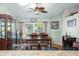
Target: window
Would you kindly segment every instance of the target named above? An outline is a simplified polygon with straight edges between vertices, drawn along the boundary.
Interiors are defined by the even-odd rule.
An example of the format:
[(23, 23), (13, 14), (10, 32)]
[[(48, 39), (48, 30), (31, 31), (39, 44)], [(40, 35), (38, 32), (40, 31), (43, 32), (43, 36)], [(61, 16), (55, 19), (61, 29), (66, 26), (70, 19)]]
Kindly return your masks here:
[(32, 33), (34, 32), (37, 33), (46, 32), (47, 29), (46, 24), (46, 23), (41, 22), (37, 23), (39, 22), (35, 23), (27, 23), (26, 26), (26, 36), (27, 36)]

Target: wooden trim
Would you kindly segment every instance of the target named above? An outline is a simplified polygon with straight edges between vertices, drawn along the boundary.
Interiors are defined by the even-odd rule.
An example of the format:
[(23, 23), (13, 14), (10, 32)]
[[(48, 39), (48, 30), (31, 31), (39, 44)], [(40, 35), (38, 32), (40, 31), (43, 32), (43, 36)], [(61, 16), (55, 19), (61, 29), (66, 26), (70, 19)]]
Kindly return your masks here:
[(5, 27), (5, 40), (7, 40), (7, 30), (6, 27), (7, 29), (6, 25), (7, 27), (6, 19), (7, 21), (7, 16), (4, 17)]
[(5, 51), (7, 48), (7, 28), (6, 30), (7, 26), (6, 28), (7, 22), (6, 24), (7, 16), (4, 17), (5, 27), (5, 35), (4, 44), (3, 42)]
[(42, 23), (45, 23), (45, 31), (47, 34), (47, 23), (49, 22), (45, 21)]

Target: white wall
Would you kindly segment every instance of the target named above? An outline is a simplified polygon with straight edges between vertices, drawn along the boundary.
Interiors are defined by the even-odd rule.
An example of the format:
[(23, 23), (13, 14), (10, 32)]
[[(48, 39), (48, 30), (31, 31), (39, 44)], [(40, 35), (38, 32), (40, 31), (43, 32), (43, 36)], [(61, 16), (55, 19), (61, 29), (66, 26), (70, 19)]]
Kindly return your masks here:
[[(61, 25), (62, 15), (61, 14), (57, 16), (52, 18), (51, 19), (49, 23), (49, 25), (48, 29), (49, 27), (48, 32), (49, 34), (52, 38), (53, 42), (61, 45), (61, 32), (62, 34), (61, 30), (61, 27), (62, 23)], [(51, 29), (51, 22), (54, 21), (59, 21), (59, 29)]]

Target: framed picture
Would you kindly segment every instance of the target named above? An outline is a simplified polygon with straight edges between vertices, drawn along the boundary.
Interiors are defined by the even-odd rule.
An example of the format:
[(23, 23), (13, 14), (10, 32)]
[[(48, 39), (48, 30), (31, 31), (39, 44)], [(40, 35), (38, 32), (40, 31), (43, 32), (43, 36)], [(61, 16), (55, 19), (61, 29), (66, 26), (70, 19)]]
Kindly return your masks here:
[(52, 21), (51, 24), (51, 29), (59, 29), (59, 21)]
[(70, 19), (72, 20), (68, 20), (67, 23), (67, 27), (76, 27), (76, 19)]

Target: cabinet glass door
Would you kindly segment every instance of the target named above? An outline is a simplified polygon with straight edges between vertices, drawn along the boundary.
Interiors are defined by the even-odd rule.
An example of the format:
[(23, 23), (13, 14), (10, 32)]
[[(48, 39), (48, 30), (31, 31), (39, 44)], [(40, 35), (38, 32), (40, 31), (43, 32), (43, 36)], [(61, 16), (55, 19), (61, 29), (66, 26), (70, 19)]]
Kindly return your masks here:
[(7, 29), (6, 27), (7, 31), (7, 39), (11, 39), (11, 24), (10, 20), (7, 20), (7, 27), (6, 25)]
[(12, 39), (16, 39), (16, 32), (15, 25), (16, 27), (15, 22), (14, 20), (13, 20), (12, 19), (11, 28)]
[(3, 38), (5, 38), (5, 26), (4, 19), (0, 19), (0, 36), (1, 40)]
[(13, 20), (7, 20), (7, 38), (14, 39), (16, 38), (16, 34), (15, 27), (15, 21)]

